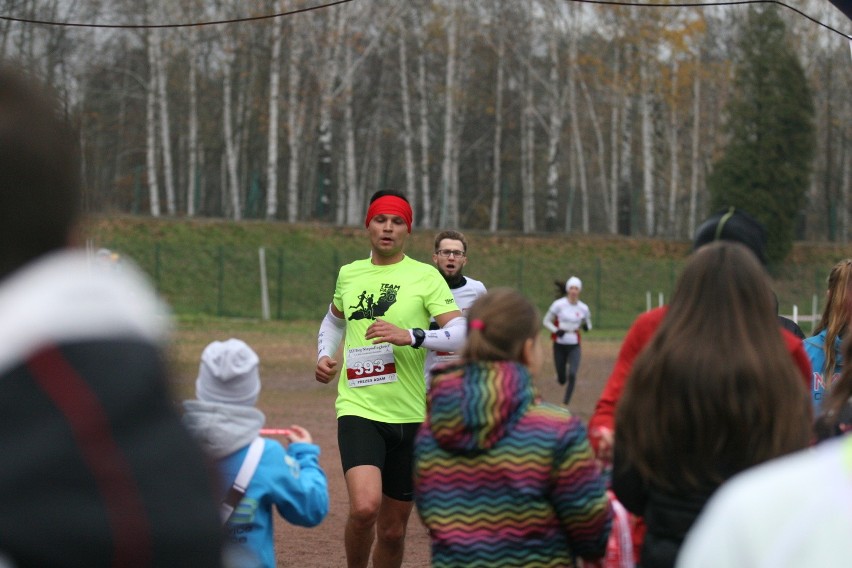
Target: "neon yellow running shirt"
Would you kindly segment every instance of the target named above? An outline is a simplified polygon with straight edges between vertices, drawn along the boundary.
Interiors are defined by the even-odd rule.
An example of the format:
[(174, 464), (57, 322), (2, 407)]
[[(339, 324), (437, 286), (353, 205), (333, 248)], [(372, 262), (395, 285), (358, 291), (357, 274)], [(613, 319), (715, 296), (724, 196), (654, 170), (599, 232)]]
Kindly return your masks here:
[[(405, 256), (402, 261), (388, 266), (373, 265), (369, 259), (358, 260), (342, 267), (339, 272), (333, 302), (344, 315), (346, 322), (343, 363), (339, 377), (336, 410), (337, 417), (352, 415), (387, 423), (406, 423), (421, 422), (425, 417), (425, 396), (424, 373), (425, 349), (415, 349), (409, 346), (392, 346), (392, 356), (395, 364), (396, 380), (354, 387), (356, 371), (357, 349), (372, 346), (372, 341), (364, 338), (367, 329), (378, 317), (404, 329), (417, 328), (428, 329), (430, 318), (458, 309), (448, 285), (434, 266), (417, 261)], [(356, 373), (364, 371), (360, 365)]]

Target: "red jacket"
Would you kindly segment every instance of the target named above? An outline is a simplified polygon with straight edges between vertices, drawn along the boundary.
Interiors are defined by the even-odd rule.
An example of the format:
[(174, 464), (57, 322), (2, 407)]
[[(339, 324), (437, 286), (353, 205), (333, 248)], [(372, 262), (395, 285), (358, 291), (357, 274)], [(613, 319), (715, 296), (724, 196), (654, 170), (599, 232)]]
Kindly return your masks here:
[[(639, 315), (630, 328), (622, 344), (613, 369), (598, 401), (588, 424), (591, 442), (596, 452), (598, 437), (593, 434), (601, 428), (614, 430), (616, 406), (624, 390), (626, 382), (634, 361), (659, 327), (669, 306), (662, 306)], [(805, 385), (810, 388), (811, 365), (800, 340), (785, 329), (781, 329), (787, 348), (800, 371)]]
[[(662, 306), (639, 315), (630, 328), (621, 346), (615, 365), (598, 401), (588, 424), (589, 439), (596, 453), (598, 452), (599, 433), (603, 428), (614, 431), (616, 406), (623, 392), (634, 361), (643, 348), (648, 344), (667, 313), (668, 306)], [(801, 373), (805, 385), (810, 389), (811, 366), (800, 339), (785, 329), (780, 328), (788, 350)], [(637, 562), (641, 555), (641, 547), (644, 539), (645, 527), (642, 517), (631, 516), (632, 534), (634, 549), (634, 556)]]

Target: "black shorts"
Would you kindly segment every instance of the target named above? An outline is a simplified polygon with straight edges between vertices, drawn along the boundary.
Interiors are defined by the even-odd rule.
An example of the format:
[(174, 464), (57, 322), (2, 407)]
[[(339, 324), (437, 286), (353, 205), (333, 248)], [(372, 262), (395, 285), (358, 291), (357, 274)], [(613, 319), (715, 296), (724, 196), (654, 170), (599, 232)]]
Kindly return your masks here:
[(413, 497), (413, 453), (414, 439), (421, 423), (408, 423), (396, 424), (380, 422), (356, 416), (343, 416), (338, 419), (338, 443), (344, 475), (352, 467), (363, 465), (377, 466), (381, 471), (383, 495), (401, 501), (411, 501)]

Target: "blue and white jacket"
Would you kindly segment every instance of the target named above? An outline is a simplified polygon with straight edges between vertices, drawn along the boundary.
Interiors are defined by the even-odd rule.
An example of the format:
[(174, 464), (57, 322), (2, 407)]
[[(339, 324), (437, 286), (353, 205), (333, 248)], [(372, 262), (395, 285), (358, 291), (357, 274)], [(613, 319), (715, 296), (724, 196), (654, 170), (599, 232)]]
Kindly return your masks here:
[[(297, 526), (312, 527), (318, 525), (327, 515), (329, 504), (327, 479), (319, 464), (320, 447), (314, 444), (304, 443), (291, 443), (286, 449), (276, 440), (264, 439), (264, 449), (259, 463), (244, 496), (225, 525), (226, 536), (230, 544), (225, 557), (238, 558), (235, 565), (243, 567), (275, 567), (273, 505), (284, 519)], [(211, 457), (216, 459), (221, 477), (221, 493), (223, 497), (232, 485), (247, 453), (249, 444), (254, 440), (265, 421), (264, 413), (253, 407), (195, 400), (184, 401), (184, 423)]]
[(838, 336), (835, 340), (835, 367), (831, 377), (824, 377), (825, 356), (824, 349), (827, 329), (803, 341), (803, 346), (810, 361), (812, 369), (811, 388), (814, 416), (818, 415), (823, 400), (834, 381), (839, 378), (842, 367), (841, 345), (843, 340)]

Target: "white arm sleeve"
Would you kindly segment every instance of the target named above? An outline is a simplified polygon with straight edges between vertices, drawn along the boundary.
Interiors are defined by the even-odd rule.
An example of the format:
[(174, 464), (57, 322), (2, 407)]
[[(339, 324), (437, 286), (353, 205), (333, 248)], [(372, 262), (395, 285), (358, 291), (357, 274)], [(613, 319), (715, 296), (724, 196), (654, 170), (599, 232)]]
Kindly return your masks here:
[(422, 345), (425, 348), (436, 351), (451, 352), (456, 351), (462, 348), (466, 339), (466, 317), (460, 316), (449, 321), (441, 328), (437, 330), (427, 330), (425, 339)]
[(344, 336), (345, 330), (345, 320), (334, 315), (332, 312), (330, 303), (328, 311), (321, 324), (318, 335), (317, 340), (318, 353), (317, 360), (324, 356), (333, 357), (337, 350)]
[(554, 322), (555, 316), (549, 309), (544, 317), (542, 322), (543, 326), (547, 329), (552, 333), (556, 333), (558, 329)]

